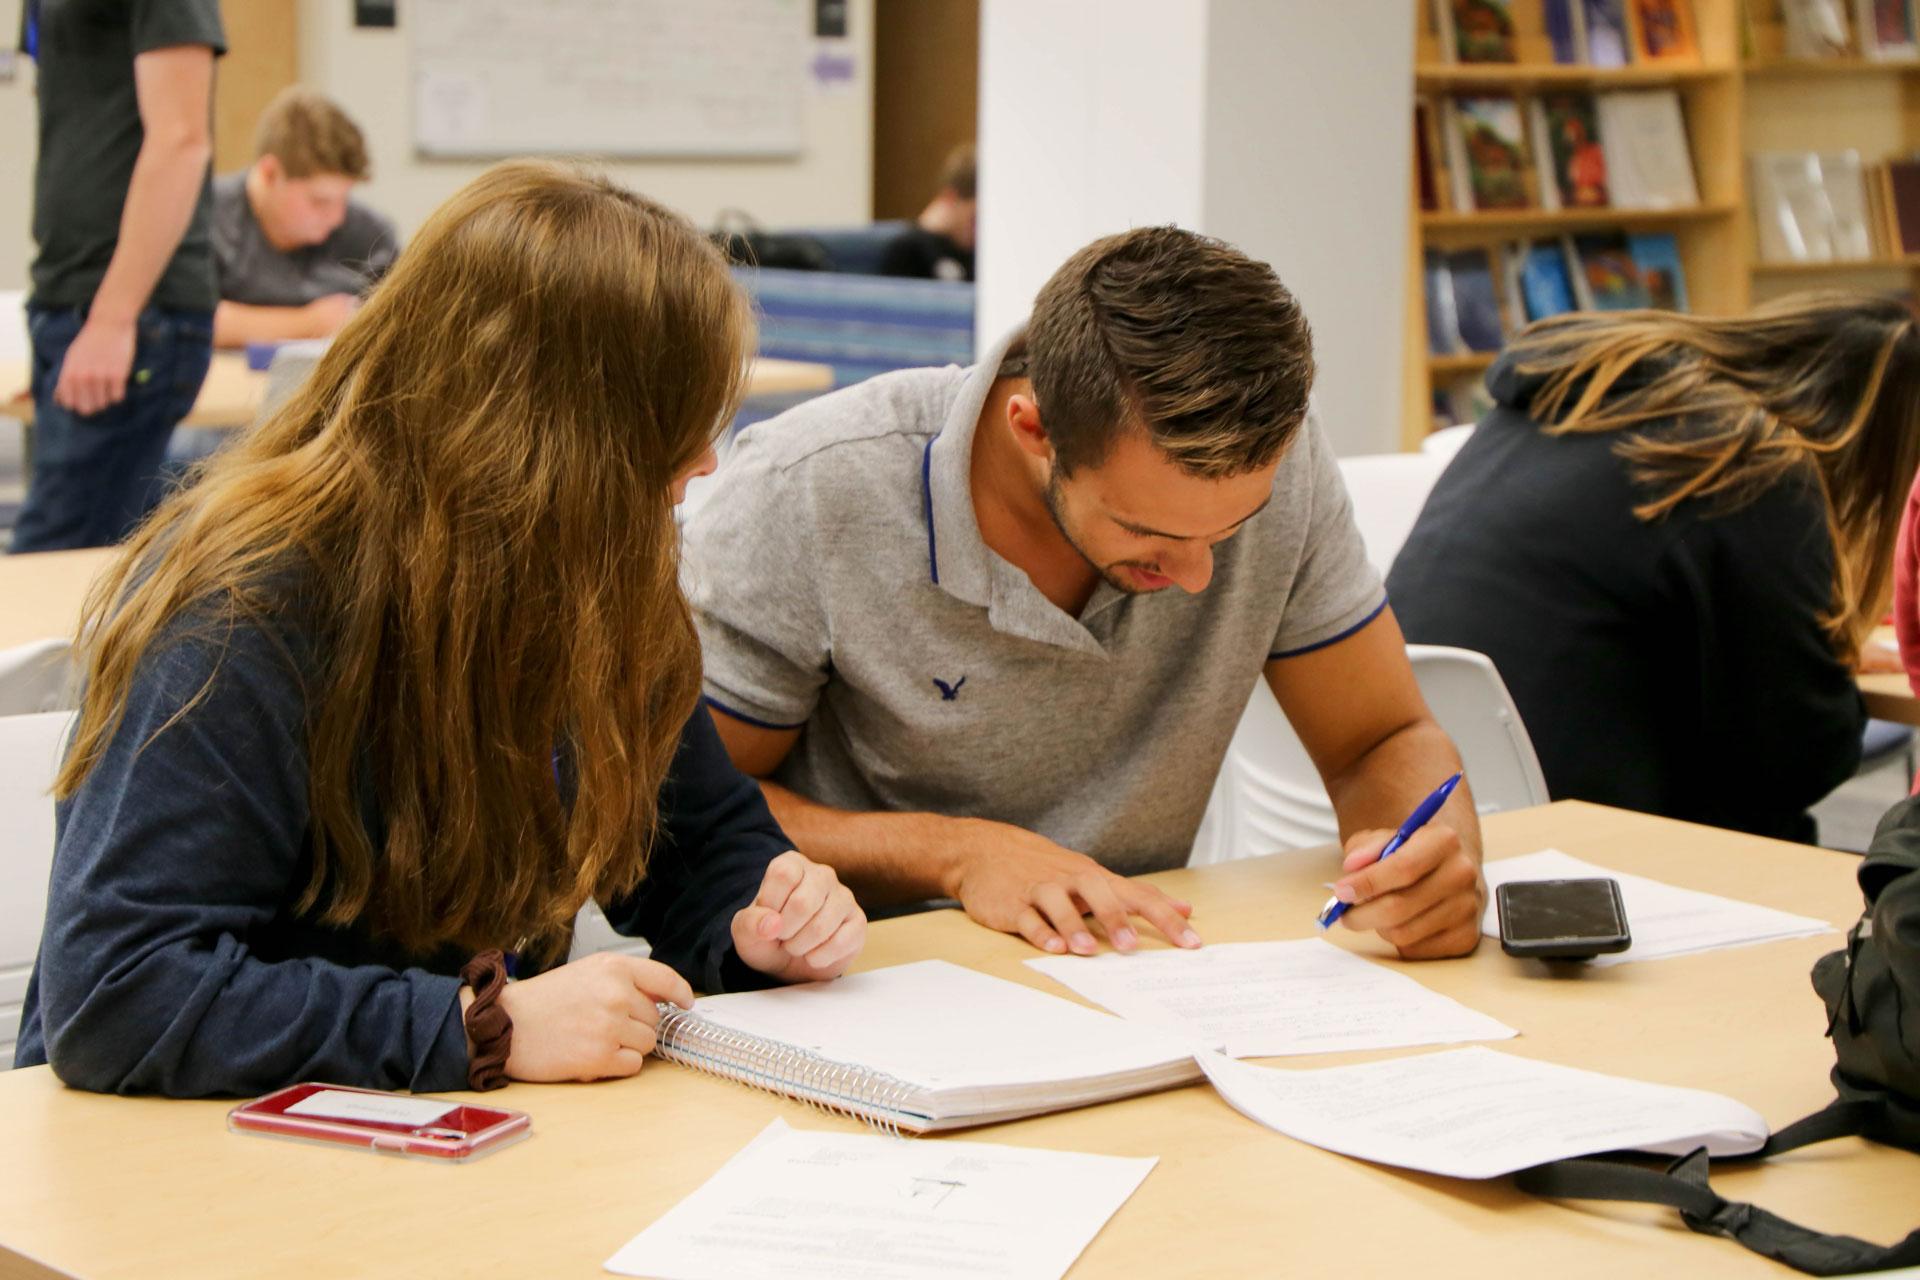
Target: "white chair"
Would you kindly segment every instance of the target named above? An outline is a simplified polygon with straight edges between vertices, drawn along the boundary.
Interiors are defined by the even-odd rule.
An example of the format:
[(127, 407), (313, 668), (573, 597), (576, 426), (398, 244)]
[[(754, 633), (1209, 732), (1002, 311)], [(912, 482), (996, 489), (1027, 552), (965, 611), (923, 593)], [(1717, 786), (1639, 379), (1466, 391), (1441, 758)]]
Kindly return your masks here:
[(1341, 458), (1338, 464), (1353, 506), (1354, 518), (1366, 547), (1369, 561), (1384, 575), (1407, 538), (1433, 486), (1450, 459), (1435, 453), (1397, 453)]
[(51, 789), (75, 713), (59, 712), (0, 717), (0, 1071), (11, 1067), (26, 987), (39, 945), (54, 847), (54, 808)]
[(53, 638), (0, 650), (0, 717), (73, 709), (76, 705), (77, 684), (73, 670), (71, 642), (63, 638)]
[[(1260, 681), (1231, 743), (1191, 854), (1190, 865), (1206, 865), (1247, 857), (1338, 842), (1337, 820), (1318, 773), (1266, 685)], [(1531, 741), (1503, 681), (1487, 656), (1451, 647), (1409, 645), (1408, 656), (1428, 706), (1459, 752), (1480, 814), (1546, 803), (1549, 797)]]
[(1475, 424), (1463, 423), (1431, 432), (1421, 440), (1421, 452), (1442, 457), (1450, 460), (1464, 444), (1475, 428)]
[(574, 934), (568, 957), (569, 962), (602, 951), (615, 951), (645, 959), (650, 953), (650, 945), (646, 940), (626, 936), (615, 931), (597, 905), (590, 903), (577, 914)]

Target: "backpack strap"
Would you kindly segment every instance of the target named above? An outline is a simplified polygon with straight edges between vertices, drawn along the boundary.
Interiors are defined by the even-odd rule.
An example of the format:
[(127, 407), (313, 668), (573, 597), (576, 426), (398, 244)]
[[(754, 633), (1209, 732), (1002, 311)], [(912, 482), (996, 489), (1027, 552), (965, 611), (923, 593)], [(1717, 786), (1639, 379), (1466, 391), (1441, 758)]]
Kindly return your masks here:
[[(1542, 1197), (1596, 1199), (1658, 1204), (1676, 1208), (1691, 1231), (1731, 1238), (1750, 1250), (1814, 1276), (1834, 1276), (1920, 1264), (1920, 1228), (1890, 1247), (1847, 1236), (1826, 1234), (1795, 1224), (1756, 1206), (1724, 1199), (1709, 1184), (1709, 1159), (1703, 1146), (1659, 1170), (1597, 1157), (1553, 1161), (1513, 1175), (1516, 1187)], [(1778, 1132), (1759, 1150), (1728, 1162), (1746, 1162), (1842, 1136), (1878, 1137), (1891, 1131), (1882, 1104), (1874, 1100), (1838, 1101)]]

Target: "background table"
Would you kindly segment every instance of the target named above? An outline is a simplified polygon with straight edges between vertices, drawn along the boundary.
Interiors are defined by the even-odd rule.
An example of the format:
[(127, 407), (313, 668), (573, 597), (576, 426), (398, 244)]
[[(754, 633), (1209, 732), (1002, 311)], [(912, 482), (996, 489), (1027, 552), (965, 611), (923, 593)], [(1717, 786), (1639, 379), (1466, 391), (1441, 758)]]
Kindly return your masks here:
[[(191, 413), (180, 425), (191, 427), (237, 428), (247, 426), (254, 420), (267, 386), (267, 373), (248, 369), (244, 356), (237, 352), (224, 351), (215, 353), (207, 377)], [(834, 373), (827, 365), (755, 357), (749, 368), (748, 396), (801, 393), (831, 389)], [(33, 416), (32, 401), (13, 397), (28, 385), (28, 370), (23, 361), (0, 361), (0, 414), (30, 424)]]
[[(232, 1135), (223, 1128), (228, 1102), (106, 1098), (64, 1090), (45, 1068), (0, 1074), (0, 1276), (353, 1276), (593, 1277), (614, 1249), (700, 1184), (776, 1115), (803, 1126), (853, 1130), (853, 1123), (655, 1060), (632, 1080), (580, 1086), (515, 1086), (491, 1098), (532, 1113), (533, 1140), (460, 1168)], [(1158, 1167), (1090, 1247), (1074, 1275), (1264, 1276), (1327, 1271), (1356, 1275), (1616, 1277), (1622, 1273), (1778, 1277), (1788, 1273), (1729, 1242), (1692, 1235), (1670, 1211), (1634, 1206), (1534, 1201), (1504, 1182), (1462, 1182), (1375, 1166), (1308, 1147), (1253, 1124), (1200, 1086), (970, 1132), (968, 1139), (1161, 1159)], [(1490, 942), (1469, 959), (1407, 966), (1415, 978), (1521, 1030), (1502, 1051), (1732, 1094), (1782, 1125), (1830, 1098), (1823, 1009), (1806, 981), (1812, 960), (1840, 943), (1836, 935), (1570, 974), (1507, 958)], [(1849, 924), (1857, 916), (1856, 858), (1581, 804), (1561, 804), (1491, 817), (1486, 825), (1494, 857), (1554, 846), (1601, 864)], [(1847, 1139), (1715, 1179), (1723, 1191), (1830, 1230), (1890, 1241), (1920, 1220), (1920, 1158)], [(1334, 862), (1323, 850), (1154, 876), (1197, 904), (1196, 924), (1210, 942), (1306, 936)], [(1063, 995), (1022, 963), (1033, 951), (946, 911), (874, 925), (862, 968), (940, 956)], [(1368, 1053), (1279, 1060), (1286, 1066), (1319, 1066), (1393, 1055)], [(1378, 941), (1335, 930), (1342, 945), (1383, 956)]]
[[(1857, 679), (1868, 714), (1876, 718), (1920, 727), (1920, 698), (1914, 694), (1905, 672), (1875, 674), (1860, 674)], [(1875, 631), (1873, 640), (1898, 648), (1892, 627), (1882, 627)]]
[(0, 649), (53, 637), (70, 637), (76, 629), (84, 597), (96, 579), (116, 554), (114, 547), (36, 553), (13, 556), (0, 555)]

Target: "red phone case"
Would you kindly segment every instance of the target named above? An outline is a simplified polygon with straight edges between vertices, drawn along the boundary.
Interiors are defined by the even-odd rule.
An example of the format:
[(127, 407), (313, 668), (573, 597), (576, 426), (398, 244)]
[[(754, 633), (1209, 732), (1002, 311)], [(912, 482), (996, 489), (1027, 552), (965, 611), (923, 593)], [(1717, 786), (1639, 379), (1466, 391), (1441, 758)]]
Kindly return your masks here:
[[(411, 1095), (310, 1082), (294, 1085), (233, 1108), (228, 1114), (228, 1128), (237, 1132), (368, 1149), (380, 1153), (458, 1162), (471, 1159), (530, 1136), (530, 1117), (522, 1112)], [(443, 1113), (428, 1115), (434, 1105), (445, 1106)], [(381, 1110), (391, 1113), (391, 1118), (379, 1118)]]

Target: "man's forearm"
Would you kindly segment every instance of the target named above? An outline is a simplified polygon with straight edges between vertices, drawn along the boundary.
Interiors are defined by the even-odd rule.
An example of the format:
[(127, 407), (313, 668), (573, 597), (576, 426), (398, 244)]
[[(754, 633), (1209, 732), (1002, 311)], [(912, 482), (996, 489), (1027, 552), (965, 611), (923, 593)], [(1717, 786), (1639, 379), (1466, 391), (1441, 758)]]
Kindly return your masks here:
[(831, 866), (864, 905), (889, 905), (954, 895), (953, 872), (962, 846), (972, 837), (974, 822), (926, 813), (859, 813), (840, 810), (812, 801), (776, 783), (762, 780), (761, 785), (772, 813), (802, 855)]
[(261, 306), (222, 300), (215, 311), (214, 342), (218, 348), (237, 348), (252, 342), (280, 342), (321, 336), (306, 308), (298, 306)]
[(142, 310), (188, 228), (205, 178), (212, 148), (205, 136), (170, 138), (149, 134), (143, 143), (134, 168), (122, 214), (118, 241), (107, 271), (93, 301), (91, 313), (105, 320), (129, 322)]
[[(1361, 829), (1396, 829), (1430, 792), (1462, 765), (1450, 738), (1430, 719), (1412, 723), (1383, 739), (1344, 772), (1325, 781), (1335, 809), (1343, 841)], [(1481, 835), (1468, 781), (1464, 779), (1437, 818), (1453, 829), (1476, 862), (1482, 858)]]

